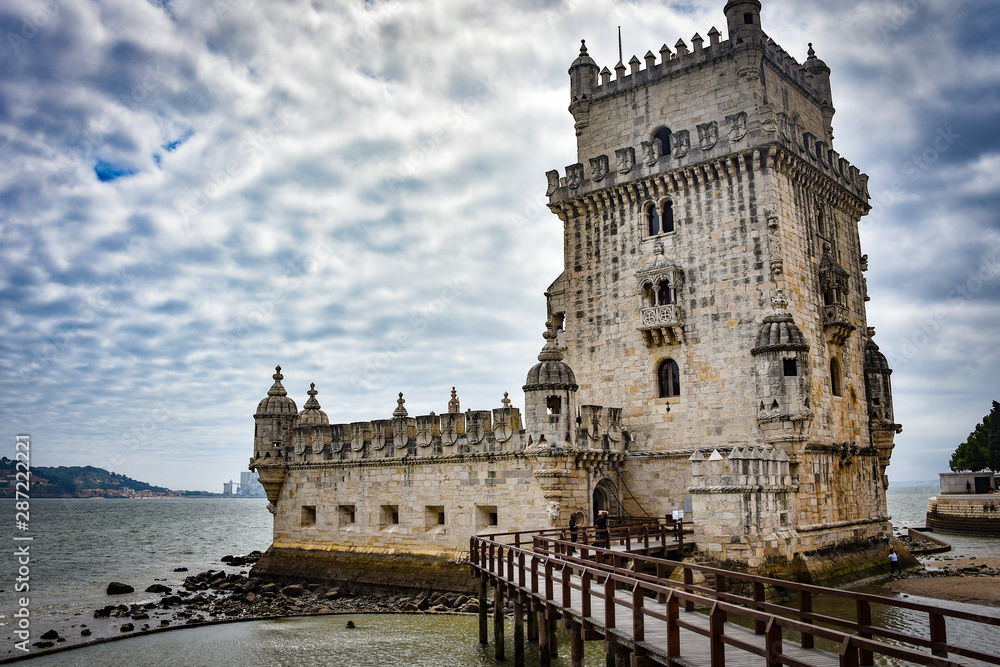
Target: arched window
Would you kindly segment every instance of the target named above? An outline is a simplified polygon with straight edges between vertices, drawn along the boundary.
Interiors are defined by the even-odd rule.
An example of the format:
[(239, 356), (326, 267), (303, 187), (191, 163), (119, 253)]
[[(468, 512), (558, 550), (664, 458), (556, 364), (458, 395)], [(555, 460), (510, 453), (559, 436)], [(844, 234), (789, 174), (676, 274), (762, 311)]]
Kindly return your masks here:
[(842, 396), (842, 385), (841, 368), (839, 360), (833, 357), (830, 362), (831, 389), (834, 396)]
[(647, 207), (646, 214), (646, 219), (648, 234), (650, 236), (655, 236), (660, 234), (660, 218), (656, 206), (652, 204)]
[(656, 294), (652, 285), (650, 284), (646, 284), (643, 289), (643, 294), (644, 302), (646, 307), (652, 307), (657, 305), (656, 300)]
[(663, 233), (674, 232), (674, 214), (672, 201), (668, 200), (664, 202), (661, 217), (661, 225)]
[(667, 398), (680, 396), (680, 386), (679, 369), (677, 363), (671, 359), (666, 359), (660, 363), (658, 370), (659, 396), (662, 398)]
[(672, 291), (668, 280), (663, 280), (658, 287), (656, 297), (657, 302), (656, 305), (668, 305), (672, 303)]
[(671, 140), (672, 133), (669, 128), (663, 127), (658, 130), (654, 135), (653, 140), (660, 143), (660, 156), (666, 156), (670, 155), (672, 149)]

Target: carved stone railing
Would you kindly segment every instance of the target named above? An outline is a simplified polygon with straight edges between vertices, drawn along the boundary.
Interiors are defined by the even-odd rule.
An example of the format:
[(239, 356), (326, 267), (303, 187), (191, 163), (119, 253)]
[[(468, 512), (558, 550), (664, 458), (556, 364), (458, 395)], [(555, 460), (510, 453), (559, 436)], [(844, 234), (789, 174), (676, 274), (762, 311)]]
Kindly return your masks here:
[(823, 315), (824, 329), (830, 337), (830, 341), (841, 346), (844, 343), (856, 327), (849, 322), (849, 312), (847, 307), (839, 304), (832, 304), (823, 307)]
[(655, 345), (668, 345), (683, 342), (683, 313), (678, 303), (644, 308), (640, 309), (640, 323), (639, 330), (647, 347), (651, 347)]

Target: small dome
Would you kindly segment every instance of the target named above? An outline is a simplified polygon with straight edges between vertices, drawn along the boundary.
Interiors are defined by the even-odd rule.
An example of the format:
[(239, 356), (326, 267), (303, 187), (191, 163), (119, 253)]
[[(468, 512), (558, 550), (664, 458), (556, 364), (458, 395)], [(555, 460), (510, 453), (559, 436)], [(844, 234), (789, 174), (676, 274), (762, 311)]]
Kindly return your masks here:
[(580, 66), (591, 66), (597, 69), (597, 64), (589, 55), (588, 51), (585, 44), (585, 40), (581, 40), (580, 54), (572, 64), (571, 69)]
[(888, 364), (886, 357), (879, 351), (879, 347), (873, 340), (869, 339), (865, 351), (865, 371), (870, 372), (891, 373), (892, 371)]
[(276, 373), (272, 376), (275, 381), (268, 393), (267, 397), (259, 402), (255, 415), (262, 416), (294, 415), (298, 412), (295, 402), (287, 396), (287, 393), (281, 383), (283, 376), (281, 373), (281, 366), (276, 366)]
[(304, 409), (299, 413), (296, 422), (297, 427), (329, 425), (328, 415), (319, 408), (321, 407), (316, 397), (318, 392), (315, 388), (315, 383), (311, 383), (310, 389), (307, 393), (310, 397), (304, 405)]
[(574, 390), (578, 388), (573, 371), (563, 360), (564, 357), (556, 342), (557, 335), (551, 322), (547, 322), (547, 330), (543, 335), (547, 342), (538, 356), (539, 363), (535, 365), (529, 370), (523, 390), (526, 391), (538, 389), (570, 389)]
[(808, 351), (809, 347), (804, 338), (802, 333), (795, 323), (790, 314), (780, 314), (765, 318), (759, 329), (755, 347), (752, 351), (753, 354), (771, 351)]

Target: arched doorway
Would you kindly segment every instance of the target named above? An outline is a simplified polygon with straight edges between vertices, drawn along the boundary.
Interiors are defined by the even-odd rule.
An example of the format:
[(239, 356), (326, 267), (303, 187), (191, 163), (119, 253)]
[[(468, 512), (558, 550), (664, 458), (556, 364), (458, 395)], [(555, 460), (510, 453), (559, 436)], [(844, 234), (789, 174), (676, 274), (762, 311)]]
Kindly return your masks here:
[(618, 501), (618, 490), (612, 481), (605, 478), (598, 482), (595, 486), (592, 495), (592, 515), (591, 520), (595, 522), (599, 511), (604, 510), (608, 511), (610, 516), (615, 517), (620, 515), (620, 507)]

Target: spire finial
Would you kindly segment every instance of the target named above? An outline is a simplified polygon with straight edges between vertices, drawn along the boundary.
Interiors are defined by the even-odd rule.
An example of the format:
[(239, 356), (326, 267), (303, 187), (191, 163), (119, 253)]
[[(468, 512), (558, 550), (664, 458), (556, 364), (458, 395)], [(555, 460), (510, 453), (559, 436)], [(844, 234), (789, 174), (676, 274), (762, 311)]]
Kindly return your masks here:
[(307, 391), (309, 398), (303, 406), (305, 410), (316, 409), (314, 410), (319, 410), (321, 406), (316, 398), (319, 392), (315, 388), (315, 383), (310, 383), (310, 391)]
[(449, 413), (460, 413), (460, 404), (459, 400), (457, 396), (457, 392), (454, 386), (451, 391), (451, 399), (448, 404), (448, 409)]
[(281, 368), (279, 364), (275, 369), (276, 373), (272, 375), (274, 382), (268, 393), (269, 396), (285, 396), (288, 394), (281, 383), (283, 376), (281, 373)]
[(405, 401), (403, 397), (403, 393), (399, 392), (399, 397), (397, 401), (397, 407), (393, 413), (393, 417), (407, 417), (408, 413), (404, 406)]
[(542, 337), (547, 341), (542, 350), (538, 356), (538, 360), (542, 362), (547, 361), (562, 361), (564, 357), (558, 346), (557, 341), (558, 335), (553, 322), (550, 320), (546, 322), (546, 330)]
[(813, 43), (809, 43), (808, 46), (808, 59), (816, 59), (816, 54), (814, 49), (813, 48)]
[(502, 403), (505, 409), (510, 408), (511, 406), (511, 399), (510, 401), (508, 392), (504, 392), (504, 399), (503, 397)]
[(581, 39), (580, 55), (582, 56), (586, 56), (588, 55), (588, 51), (584, 39)]

